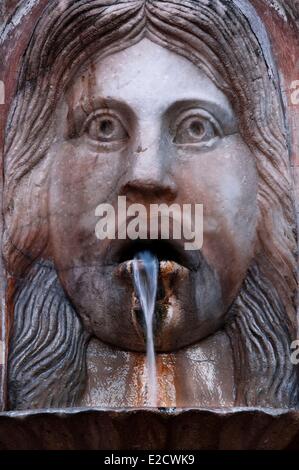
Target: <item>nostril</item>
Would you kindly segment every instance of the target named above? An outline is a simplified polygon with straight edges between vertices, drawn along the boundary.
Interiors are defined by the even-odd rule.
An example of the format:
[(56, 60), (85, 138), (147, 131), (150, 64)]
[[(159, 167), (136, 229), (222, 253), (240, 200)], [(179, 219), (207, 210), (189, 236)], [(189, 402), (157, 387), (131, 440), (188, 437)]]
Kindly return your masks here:
[(170, 181), (169, 182), (166, 177), (164, 181), (158, 181), (151, 179), (136, 179), (126, 183), (123, 187), (121, 193), (122, 195), (126, 195), (129, 199), (139, 201), (143, 198), (150, 199), (156, 199), (163, 200), (166, 202), (174, 200), (177, 196), (177, 192), (176, 185)]

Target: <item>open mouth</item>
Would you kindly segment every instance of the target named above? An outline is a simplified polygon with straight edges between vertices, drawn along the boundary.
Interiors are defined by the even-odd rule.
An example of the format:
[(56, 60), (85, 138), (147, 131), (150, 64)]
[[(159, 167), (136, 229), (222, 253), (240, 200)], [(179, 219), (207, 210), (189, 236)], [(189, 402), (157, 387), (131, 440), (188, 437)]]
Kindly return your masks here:
[(144, 315), (138, 295), (135, 288), (133, 263), (140, 253), (147, 252), (158, 262), (157, 285), (157, 289), (155, 303), (155, 308), (153, 320), (153, 332), (156, 339), (162, 330), (162, 325), (166, 321), (171, 309), (171, 296), (175, 294), (176, 286), (182, 277), (185, 278), (189, 275), (194, 265), (192, 258), (188, 256), (179, 243), (171, 242), (163, 240), (147, 241), (149, 240), (137, 240), (135, 241), (123, 241), (116, 252), (117, 268), (115, 273), (125, 281), (129, 286), (133, 287), (131, 316), (134, 326), (141, 338), (145, 339), (146, 335), (146, 327)]
[(116, 263), (120, 265), (134, 259), (137, 254), (141, 252), (147, 251), (157, 258), (160, 264), (163, 262), (171, 262), (181, 266), (189, 270), (194, 270), (198, 264), (195, 259), (190, 253), (185, 251), (183, 245), (180, 241), (172, 240), (141, 240), (139, 239), (134, 241), (128, 240), (119, 241), (119, 245), (115, 251), (114, 258)]

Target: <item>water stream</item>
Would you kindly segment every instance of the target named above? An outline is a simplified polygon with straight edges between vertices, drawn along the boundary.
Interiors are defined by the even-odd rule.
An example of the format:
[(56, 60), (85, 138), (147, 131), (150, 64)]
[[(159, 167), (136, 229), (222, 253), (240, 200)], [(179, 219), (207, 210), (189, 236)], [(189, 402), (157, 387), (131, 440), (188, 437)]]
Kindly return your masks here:
[(136, 294), (140, 302), (146, 326), (146, 365), (148, 396), (148, 406), (157, 407), (157, 381), (156, 364), (154, 344), (154, 339), (153, 324), (157, 291), (158, 275), (159, 265), (158, 260), (150, 251), (146, 251), (137, 254), (133, 261), (133, 269)]

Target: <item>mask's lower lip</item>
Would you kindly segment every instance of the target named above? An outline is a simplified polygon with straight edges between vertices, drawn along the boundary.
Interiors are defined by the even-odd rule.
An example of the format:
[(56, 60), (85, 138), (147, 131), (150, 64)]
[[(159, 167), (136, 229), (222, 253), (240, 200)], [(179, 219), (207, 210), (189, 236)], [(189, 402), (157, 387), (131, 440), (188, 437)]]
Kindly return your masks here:
[[(190, 274), (190, 270), (174, 261), (164, 260), (159, 262), (159, 269), (157, 295), (155, 307), (154, 324), (154, 330), (155, 342), (162, 332), (164, 323), (168, 317), (169, 311), (169, 300), (171, 295), (174, 294), (173, 287), (176, 283), (175, 279), (186, 279)], [(142, 309), (134, 288), (134, 277), (133, 264), (134, 260), (128, 260), (119, 264), (115, 271), (115, 275), (119, 278), (126, 281), (129, 289), (133, 288), (132, 295), (132, 306), (131, 311), (132, 321), (136, 331), (142, 342), (146, 342), (146, 329)]]
[[(163, 278), (167, 278), (168, 276), (172, 276), (182, 274), (186, 274), (190, 271), (185, 267), (173, 261), (166, 261), (162, 260), (164, 261), (159, 261), (159, 275)], [(122, 276), (132, 278), (133, 274), (133, 260), (128, 260), (118, 265), (116, 272), (119, 276)]]

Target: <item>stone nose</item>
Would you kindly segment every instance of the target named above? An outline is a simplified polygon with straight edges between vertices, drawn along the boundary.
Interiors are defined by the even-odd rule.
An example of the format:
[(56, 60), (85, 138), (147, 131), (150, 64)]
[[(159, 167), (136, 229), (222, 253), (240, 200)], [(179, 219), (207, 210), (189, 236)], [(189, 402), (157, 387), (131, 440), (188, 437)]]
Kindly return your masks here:
[(171, 149), (169, 143), (161, 138), (161, 129), (157, 126), (148, 124), (148, 126), (144, 126), (140, 132), (133, 151), (128, 170), (125, 177), (122, 182), (121, 193), (132, 200), (156, 200), (171, 201), (175, 199), (177, 194), (177, 186), (174, 177), (171, 172)]

